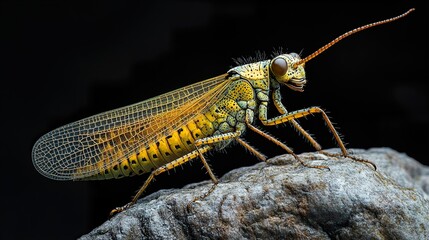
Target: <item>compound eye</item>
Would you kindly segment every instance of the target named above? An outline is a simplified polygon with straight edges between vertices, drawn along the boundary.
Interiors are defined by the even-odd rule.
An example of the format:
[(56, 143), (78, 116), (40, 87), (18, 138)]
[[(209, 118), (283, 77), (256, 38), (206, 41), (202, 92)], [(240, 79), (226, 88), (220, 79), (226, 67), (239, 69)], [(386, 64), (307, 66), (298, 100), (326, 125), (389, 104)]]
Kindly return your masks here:
[(288, 65), (285, 59), (280, 57), (275, 59), (274, 59), (271, 64), (271, 69), (273, 73), (276, 77), (280, 77), (285, 75), (287, 71), (288, 67)]

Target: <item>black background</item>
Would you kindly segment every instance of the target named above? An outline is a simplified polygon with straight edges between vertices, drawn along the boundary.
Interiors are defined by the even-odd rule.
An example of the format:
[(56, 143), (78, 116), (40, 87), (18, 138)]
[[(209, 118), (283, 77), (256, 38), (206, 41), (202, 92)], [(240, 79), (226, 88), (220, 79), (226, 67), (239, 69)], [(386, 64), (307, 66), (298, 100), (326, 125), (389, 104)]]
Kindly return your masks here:
[[(224, 73), (233, 65), (232, 57), (253, 56), (258, 50), (270, 53), (273, 49), (281, 47), (287, 51), (301, 52), (306, 56), (342, 33), (364, 24), (398, 15), (413, 7), (417, 10), (407, 18), (360, 33), (341, 42), (306, 65), (308, 83), (304, 93), (293, 92), (287, 88), (283, 89), (284, 103), (290, 111), (312, 106), (320, 106), (327, 110), (351, 148), (389, 147), (405, 153), (425, 164), (429, 163), (425, 157), (428, 147), (428, 58), (429, 48), (428, 4), (412, 1), (376, 3), (354, 2), (350, 3), (298, 1), (248, 3), (244, 2), (219, 3), (184, 1), (171, 2), (157, 1), (134, 3), (122, 1), (87, 1), (83, 3), (48, 1), (2, 1), (0, 5), (1, 57), (1, 116), (2, 125), (1, 150), (2, 154), (1, 179), (1, 239), (21, 238), (42, 239), (66, 239), (80, 236), (108, 219), (108, 213), (112, 208), (125, 204), (147, 176), (96, 182), (57, 182), (44, 178), (34, 170), (31, 160), (31, 147), (42, 134), (67, 123), (104, 111), (134, 103), (198, 81)], [(148, 190), (148, 194), (163, 188), (176, 188), (190, 183), (209, 179), (199, 162), (195, 160), (192, 164), (158, 177)], [(232, 147), (225, 153), (214, 153), (209, 156), (215, 173), (220, 176), (232, 169), (257, 163), (256, 159), (239, 147)], [(319, 115), (299, 120), (325, 148), (337, 147)], [(264, 128), (282, 139), (298, 153), (313, 149), (289, 127)], [(283, 153), (279, 148), (248, 132), (249, 142), (271, 157)]]

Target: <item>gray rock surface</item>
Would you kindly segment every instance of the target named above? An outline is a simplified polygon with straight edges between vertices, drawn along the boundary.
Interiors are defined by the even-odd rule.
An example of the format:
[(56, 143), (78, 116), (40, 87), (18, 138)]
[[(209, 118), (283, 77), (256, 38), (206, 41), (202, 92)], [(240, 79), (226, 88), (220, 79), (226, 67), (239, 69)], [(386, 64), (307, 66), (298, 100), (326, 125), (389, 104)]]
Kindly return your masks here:
[[(162, 190), (139, 200), (137, 204), (107, 221), (80, 239), (312, 239), (429, 239), (429, 167), (420, 164), (406, 155), (387, 148), (375, 148), (367, 150), (352, 149), (353, 155), (371, 161), (377, 165), (377, 171), (368, 165), (345, 158), (332, 158), (316, 153), (304, 153), (299, 156), (310, 164), (329, 166), (330, 171), (304, 167), (289, 155), (283, 155), (270, 159), (265, 163), (233, 170), (222, 177), (217, 187), (207, 198), (193, 203), (193, 198), (207, 191), (213, 184), (209, 181), (189, 185), (181, 189)], [(338, 152), (338, 149), (332, 149), (331, 152)]]

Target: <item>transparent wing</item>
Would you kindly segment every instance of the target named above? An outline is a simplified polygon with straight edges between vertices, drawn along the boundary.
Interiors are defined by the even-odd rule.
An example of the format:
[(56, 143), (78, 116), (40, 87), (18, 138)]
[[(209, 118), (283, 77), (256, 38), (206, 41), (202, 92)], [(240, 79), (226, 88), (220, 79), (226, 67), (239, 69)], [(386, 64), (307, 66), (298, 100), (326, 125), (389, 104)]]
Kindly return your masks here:
[[(146, 147), (162, 137), (167, 136), (189, 122), (193, 117), (206, 110), (216, 102), (222, 95), (230, 82), (225, 74), (217, 77), (205, 80), (144, 101), (131, 105), (99, 114), (71, 123), (56, 129), (42, 136), (35, 144), (32, 152), (33, 164), (42, 175), (55, 180), (71, 180), (91, 176), (118, 163), (123, 158), (134, 154), (139, 148)], [(100, 161), (104, 162), (100, 170)]]

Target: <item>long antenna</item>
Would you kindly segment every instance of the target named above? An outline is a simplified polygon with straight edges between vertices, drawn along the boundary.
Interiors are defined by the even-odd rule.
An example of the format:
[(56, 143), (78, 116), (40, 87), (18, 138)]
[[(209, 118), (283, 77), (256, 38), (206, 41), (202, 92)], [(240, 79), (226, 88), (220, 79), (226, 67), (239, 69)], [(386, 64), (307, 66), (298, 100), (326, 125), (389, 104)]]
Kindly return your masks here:
[(298, 66), (307, 62), (323, 52), (338, 42), (347, 37), (353, 34), (366, 29), (379, 25), (391, 22), (397, 20), (406, 16), (410, 13), (416, 9), (412, 8), (411, 9), (404, 13), (398, 16), (394, 17), (384, 20), (368, 24), (354, 29), (338, 37), (329, 43), (318, 49), (318, 50), (297, 62), (292, 66), (295, 68)]

